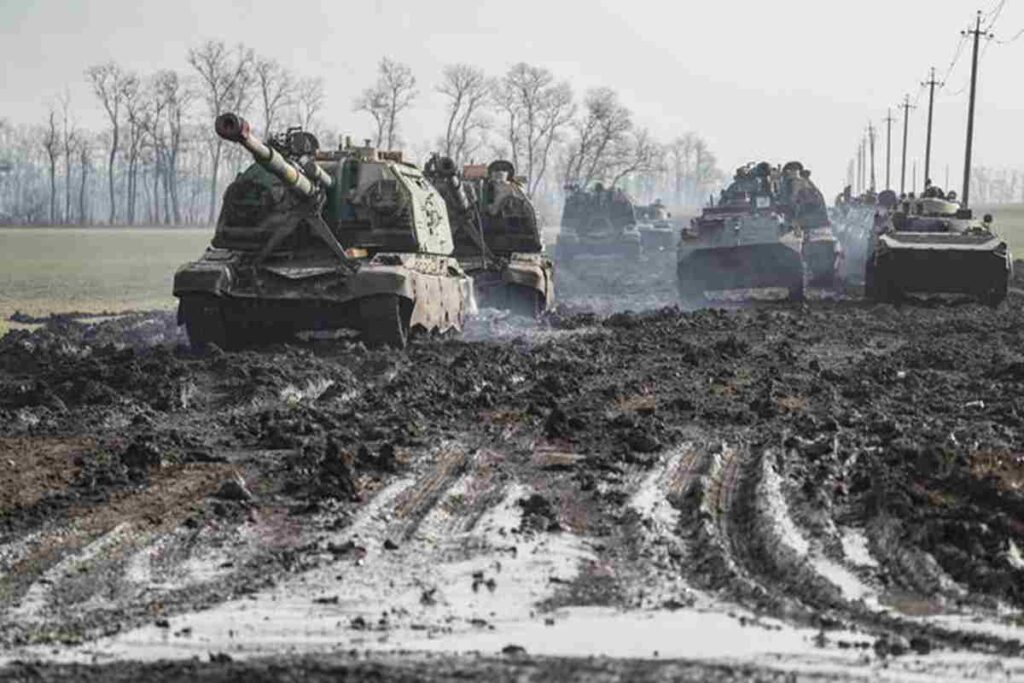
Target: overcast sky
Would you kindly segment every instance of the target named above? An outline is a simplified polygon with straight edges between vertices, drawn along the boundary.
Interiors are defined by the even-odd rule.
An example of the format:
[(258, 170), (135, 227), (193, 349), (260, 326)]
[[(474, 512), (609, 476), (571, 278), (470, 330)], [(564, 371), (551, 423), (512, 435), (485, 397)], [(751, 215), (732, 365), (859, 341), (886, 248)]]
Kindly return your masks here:
[[(726, 170), (755, 159), (804, 161), (829, 196), (845, 182), (847, 165), (869, 120), (880, 126), (878, 180), (884, 183), (884, 122), (887, 106), (896, 106), (907, 92), (920, 106), (910, 114), (909, 158), (923, 160), (927, 96), (916, 99), (932, 65), (941, 77), (946, 74), (961, 35), (979, 9), (992, 16), (1000, 0), (859, 0), (847, 3), (830, 0), (715, 0), (706, 2), (627, 0), (440, 0), (285, 0), (1, 0), (0, 5), (0, 64), (3, 70), (1, 116), (16, 122), (42, 120), (47, 101), (68, 85), (84, 123), (99, 126), (103, 120), (83, 77), (85, 67), (112, 59), (143, 74), (162, 67), (187, 71), (186, 50), (207, 38), (244, 43), (304, 74), (323, 76), (327, 83), (327, 111), (331, 127), (361, 136), (370, 131), (367, 115), (352, 113), (351, 99), (372, 81), (377, 63), (383, 54), (412, 65), (421, 87), (419, 107), (402, 122), (406, 138), (422, 142), (442, 130), (441, 99), (432, 90), (445, 63), (471, 62), (496, 75), (518, 60), (546, 66), (580, 93), (603, 84), (618, 90), (638, 122), (665, 140), (692, 129), (706, 138)], [(991, 41), (981, 60), (975, 163), (1024, 168), (1024, 90), (1021, 86), (1024, 39), (1006, 45)], [(962, 171), (970, 53), (968, 45), (936, 99), (933, 178), (941, 184), (948, 163), (952, 184), (959, 186)], [(1006, 0), (992, 30), (999, 40), (1009, 40), (1024, 27), (1024, 0)], [(894, 176), (898, 176), (901, 124), (893, 128)]]

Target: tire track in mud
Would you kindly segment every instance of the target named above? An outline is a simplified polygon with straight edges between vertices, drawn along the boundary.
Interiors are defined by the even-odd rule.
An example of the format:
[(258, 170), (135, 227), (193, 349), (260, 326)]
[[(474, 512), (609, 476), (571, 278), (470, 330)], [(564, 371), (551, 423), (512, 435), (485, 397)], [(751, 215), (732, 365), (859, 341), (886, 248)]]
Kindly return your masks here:
[[(828, 565), (819, 561), (813, 536), (810, 541), (790, 516), (789, 507), (774, 460), (778, 456), (772, 451), (753, 452), (740, 441), (705, 453), (690, 494), (679, 498), (666, 490), (666, 498), (675, 497), (674, 505), (681, 511), (679, 529), (689, 553), (681, 565), (689, 580), (695, 585), (721, 594), (762, 614), (825, 630), (855, 628), (877, 635), (896, 635), (908, 638), (910, 646), (924, 653), (934, 645), (1007, 655), (1019, 655), (1023, 648), (1020, 640), (978, 631), (967, 633), (910, 617), (903, 617), (880, 606), (872, 608), (862, 596), (846, 596), (841, 579), (847, 576), (857, 579), (857, 573), (845, 561), (834, 566), (835, 573), (828, 575)], [(873, 553), (892, 552), (891, 545), (882, 546), (872, 533), (870, 546)]]
[(462, 636), (472, 637), (493, 628), (494, 622), (517, 623), (533, 620), (535, 606), (557, 589), (550, 576), (571, 580), (587, 554), (580, 537), (570, 533), (524, 533), (518, 530), (522, 515), (520, 502), (534, 491), (526, 482), (508, 478), (504, 468), (507, 454), (494, 450), (473, 450), (460, 443), (447, 443), (418, 461), (417, 471), (391, 481), (355, 511), (350, 524), (318, 541), (330, 559), (243, 600), (229, 601), (206, 611), (172, 617), (174, 631), (189, 630), (189, 638), (168, 642), (165, 631), (151, 626), (90, 646), (90, 650), (117, 657), (177, 657), (212, 648), (247, 654), (279, 652), (283, 643), (299, 651), (338, 646), (339, 642), (366, 648), (424, 647), (421, 641), (447, 638), (456, 650)]

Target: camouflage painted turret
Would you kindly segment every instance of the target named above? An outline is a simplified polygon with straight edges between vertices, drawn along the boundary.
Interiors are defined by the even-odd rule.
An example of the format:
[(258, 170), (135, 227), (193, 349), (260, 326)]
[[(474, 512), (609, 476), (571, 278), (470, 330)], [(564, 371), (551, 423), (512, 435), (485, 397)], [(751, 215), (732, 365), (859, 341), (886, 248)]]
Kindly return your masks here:
[(304, 330), (325, 332), (341, 328), (358, 330), (368, 343), (404, 346), (411, 330), (444, 331), (461, 328), (464, 316), (472, 305), (472, 283), (452, 254), (454, 246), (445, 203), (416, 167), (402, 161), (401, 154), (345, 144), (337, 150), (321, 151), (315, 136), (295, 127), (265, 143), (252, 135), (248, 123), (234, 114), (221, 114), (215, 123), (218, 136), (246, 147), (255, 161), (228, 186), (212, 244), (200, 260), (181, 267), (175, 276), (174, 293), (179, 299), (179, 322), (186, 325), (191, 342), (198, 347), (210, 343), (229, 348), (289, 336)]
[(1012, 258), (1005, 240), (992, 230), (992, 216), (987, 215), (980, 222), (957, 202), (955, 193), (944, 194), (939, 188), (929, 187), (924, 197), (916, 198), (912, 195), (900, 201), (895, 211), (889, 213), (870, 245), (865, 268), (865, 293), (869, 299), (882, 302), (896, 302), (908, 294), (965, 294), (995, 307), (1006, 298), (1012, 273)]
[(455, 253), (463, 267), (472, 276), (479, 303), (484, 306), (507, 309), (534, 316), (549, 307), (553, 300), (553, 270), (550, 260), (544, 257), (536, 213), (510, 161), (498, 160), (488, 165), (467, 165), (459, 172), (452, 158), (435, 155), (425, 165), (425, 174), (445, 198), (454, 233)]

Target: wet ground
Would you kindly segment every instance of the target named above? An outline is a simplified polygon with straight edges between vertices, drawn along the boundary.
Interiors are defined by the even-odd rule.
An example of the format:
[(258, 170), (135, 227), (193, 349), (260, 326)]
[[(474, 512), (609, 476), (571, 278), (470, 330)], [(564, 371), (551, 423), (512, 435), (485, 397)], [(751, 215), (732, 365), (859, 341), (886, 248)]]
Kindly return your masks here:
[(688, 312), (674, 306), (674, 284), (653, 267), (641, 273), (605, 274), (607, 290), (581, 277), (562, 280), (560, 308), (537, 323), (485, 310), (461, 338), (417, 339), (406, 352), (366, 349), (354, 339), (304, 342), (236, 353), (192, 353), (168, 313), (143, 313), (97, 322), (58, 317), (0, 340), (0, 679), (31, 680), (406, 679), (746, 680), (751, 679), (1010, 680), (1024, 676), (1024, 298), (1015, 294), (998, 310), (963, 301), (892, 306), (818, 297), (803, 305), (770, 304)]

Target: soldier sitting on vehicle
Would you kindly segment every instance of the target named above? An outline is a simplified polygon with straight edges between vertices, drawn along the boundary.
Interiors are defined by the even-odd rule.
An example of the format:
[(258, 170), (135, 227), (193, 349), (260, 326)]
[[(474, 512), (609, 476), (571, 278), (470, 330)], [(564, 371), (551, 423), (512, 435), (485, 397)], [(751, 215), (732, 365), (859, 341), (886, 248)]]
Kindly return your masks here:
[(928, 198), (946, 199), (945, 193), (937, 186), (933, 185), (930, 180), (926, 180), (926, 187), (921, 197)]

